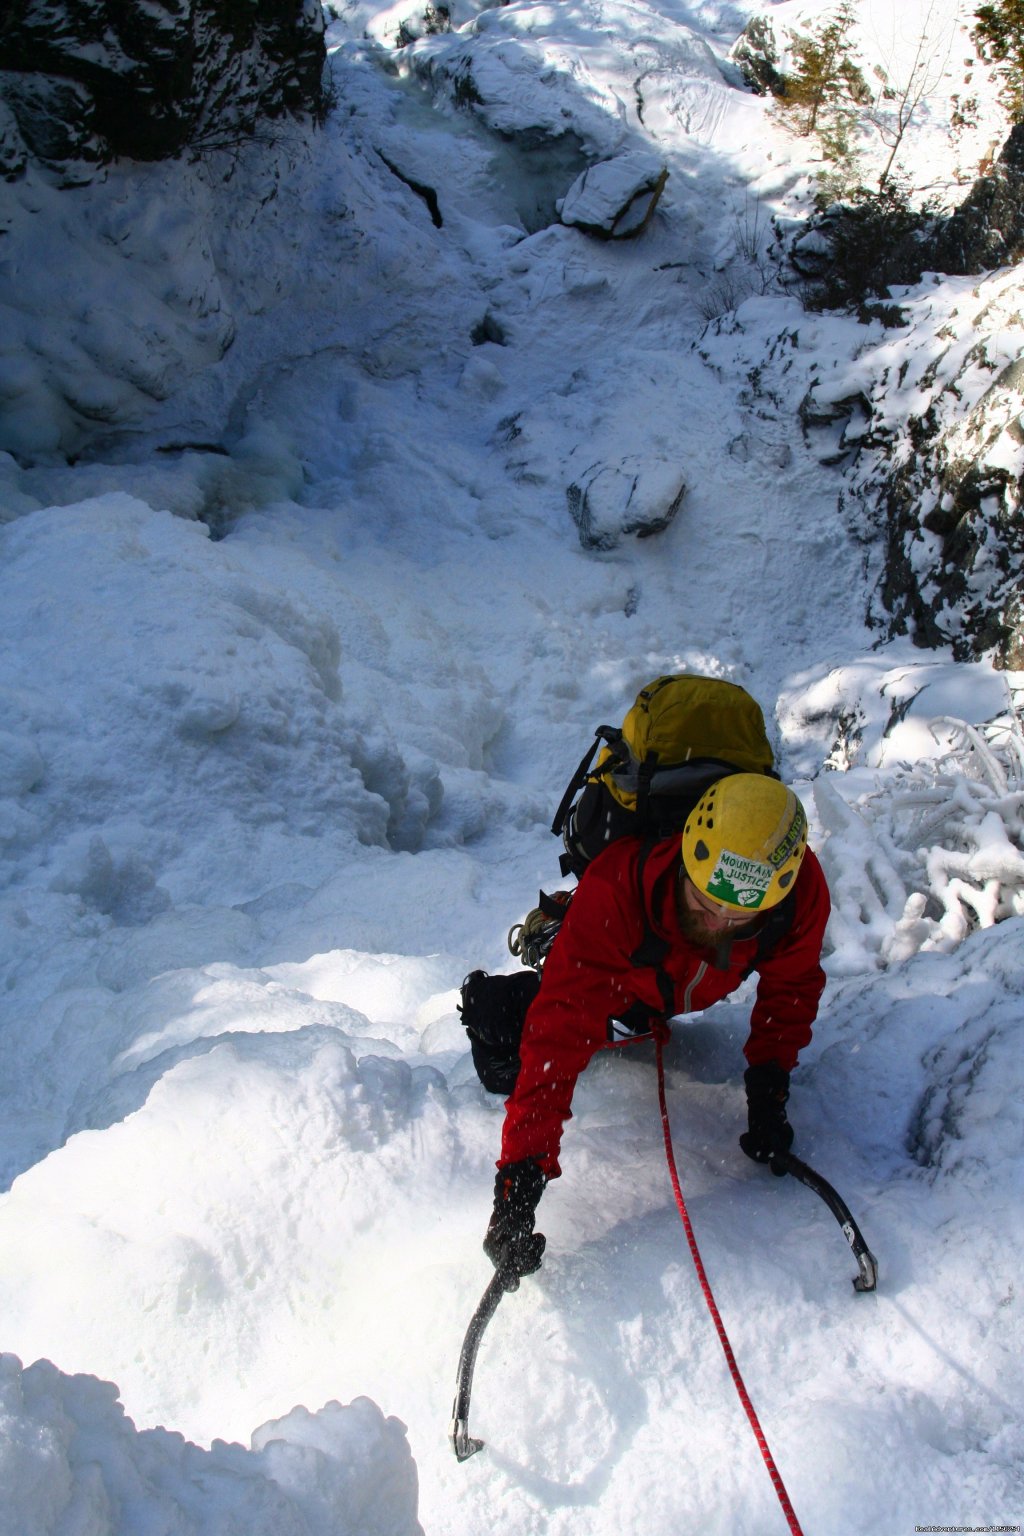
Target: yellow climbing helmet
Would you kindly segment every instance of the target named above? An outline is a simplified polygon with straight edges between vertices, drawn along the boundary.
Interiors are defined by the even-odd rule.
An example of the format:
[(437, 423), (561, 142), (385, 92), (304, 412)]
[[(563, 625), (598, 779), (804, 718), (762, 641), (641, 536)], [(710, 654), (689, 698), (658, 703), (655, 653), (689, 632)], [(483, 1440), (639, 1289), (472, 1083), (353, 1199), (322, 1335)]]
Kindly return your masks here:
[(806, 849), (808, 821), (797, 795), (777, 780), (762, 774), (738, 773), (722, 777), (707, 790), (688, 816), (682, 835), (682, 859), (685, 873), (700, 892), (726, 907), (741, 910), (771, 909), (791, 891)]

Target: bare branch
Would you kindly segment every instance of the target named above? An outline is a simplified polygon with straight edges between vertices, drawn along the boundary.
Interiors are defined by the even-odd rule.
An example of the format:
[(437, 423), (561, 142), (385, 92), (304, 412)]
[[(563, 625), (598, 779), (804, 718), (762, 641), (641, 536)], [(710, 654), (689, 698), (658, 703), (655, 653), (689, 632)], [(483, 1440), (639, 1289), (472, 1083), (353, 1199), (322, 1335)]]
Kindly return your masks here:
[(879, 70), (885, 87), (866, 115), (890, 153), (878, 181), (879, 188), (884, 190), (892, 174), (895, 161), (906, 134), (922, 103), (934, 92), (947, 70), (961, 11), (959, 4), (951, 18), (944, 15), (936, 0), (930, 0), (917, 36), (912, 59), (901, 65), (898, 59), (898, 43), (894, 27), (888, 48), (875, 38), (883, 63)]

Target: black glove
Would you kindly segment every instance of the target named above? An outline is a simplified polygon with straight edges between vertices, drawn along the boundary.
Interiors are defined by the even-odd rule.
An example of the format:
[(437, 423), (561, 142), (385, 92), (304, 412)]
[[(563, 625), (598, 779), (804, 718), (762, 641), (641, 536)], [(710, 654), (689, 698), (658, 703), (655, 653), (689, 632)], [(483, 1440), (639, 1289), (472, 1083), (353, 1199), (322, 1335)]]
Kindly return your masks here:
[(744, 1074), (748, 1107), (748, 1130), (738, 1138), (743, 1152), (757, 1162), (768, 1163), (773, 1173), (782, 1177), (786, 1169), (777, 1163), (777, 1154), (788, 1152), (794, 1139), (794, 1132), (787, 1119), (785, 1106), (789, 1096), (789, 1073), (773, 1062), (749, 1067)]
[(546, 1244), (545, 1235), (534, 1232), (535, 1211), (547, 1180), (538, 1163), (530, 1158), (499, 1168), (495, 1182), (494, 1208), (482, 1246), (498, 1272), (507, 1276), (506, 1290), (512, 1291), (518, 1288), (520, 1279), (538, 1270)]

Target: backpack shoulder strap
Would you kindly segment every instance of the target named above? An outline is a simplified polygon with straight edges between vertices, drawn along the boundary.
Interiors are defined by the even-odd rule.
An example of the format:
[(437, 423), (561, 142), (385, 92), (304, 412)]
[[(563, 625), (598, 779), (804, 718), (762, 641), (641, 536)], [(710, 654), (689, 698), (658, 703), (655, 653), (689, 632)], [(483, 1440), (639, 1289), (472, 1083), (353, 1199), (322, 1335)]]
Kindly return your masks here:
[(593, 742), (588, 748), (573, 775), (560, 801), (551, 825), (552, 834), (558, 835), (563, 832), (573, 799), (588, 777), (592, 762), (602, 741), (606, 743), (612, 756), (618, 760), (625, 751), (622, 744), (622, 730), (602, 724), (596, 728)]
[(670, 947), (669, 942), (655, 934), (647, 906), (644, 887), (644, 874), (649, 856), (654, 845), (654, 840), (649, 839), (644, 841), (639, 854), (637, 868), (637, 889), (640, 911), (644, 927), (644, 935), (640, 944), (630, 957), (631, 964), (638, 967), (650, 967), (654, 969), (657, 983), (667, 1017), (675, 1012), (675, 991), (672, 981), (664, 967), (664, 962)]
[(769, 911), (762, 926), (757, 935), (757, 944), (754, 958), (744, 973), (745, 977), (758, 968), (761, 962), (769, 957), (786, 936), (793, 924), (795, 913), (795, 891), (791, 893)]

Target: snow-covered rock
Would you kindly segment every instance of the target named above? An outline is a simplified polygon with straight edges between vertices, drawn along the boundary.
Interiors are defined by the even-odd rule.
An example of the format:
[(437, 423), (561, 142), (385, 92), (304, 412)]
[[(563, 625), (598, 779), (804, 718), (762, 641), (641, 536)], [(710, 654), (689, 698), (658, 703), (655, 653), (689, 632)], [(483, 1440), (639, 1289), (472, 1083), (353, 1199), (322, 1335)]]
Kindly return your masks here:
[(672, 522), (682, 503), (687, 488), (677, 464), (647, 455), (636, 455), (614, 462), (597, 462), (589, 466), (567, 489), (567, 500), (570, 513), (579, 530), (580, 541), (584, 548), (596, 550), (614, 549), (629, 535), (645, 538), (664, 531)]
[(893, 633), (911, 631), (922, 645), (950, 645), (962, 660), (993, 651), (1011, 671), (1024, 665), (1024, 544), (1021, 533), (1024, 439), (1021, 356), (1024, 346), (1017, 276), (1012, 269), (981, 278), (949, 280), (939, 294), (934, 278), (897, 293), (899, 323), (866, 340), (862, 327), (856, 355), (818, 373), (800, 407), (801, 418), (822, 463), (845, 463), (856, 506), (868, 503), (884, 543), (885, 560), (879, 571), (878, 617)]
[(668, 169), (658, 156), (635, 150), (591, 166), (577, 178), (562, 201), (559, 211), (562, 222), (604, 238), (626, 238), (638, 235), (650, 220), (668, 178)]

